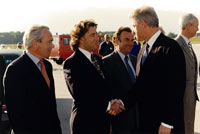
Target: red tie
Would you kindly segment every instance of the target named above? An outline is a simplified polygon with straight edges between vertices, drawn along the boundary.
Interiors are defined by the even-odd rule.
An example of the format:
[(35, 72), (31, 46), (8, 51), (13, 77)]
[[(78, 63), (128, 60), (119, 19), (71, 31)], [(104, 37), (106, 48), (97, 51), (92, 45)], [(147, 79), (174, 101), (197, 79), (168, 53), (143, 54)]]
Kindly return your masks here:
[(50, 81), (48, 76), (46, 72), (45, 66), (42, 60), (39, 61), (39, 62), (41, 66), (41, 72), (44, 78), (45, 79), (48, 86), (50, 89)]

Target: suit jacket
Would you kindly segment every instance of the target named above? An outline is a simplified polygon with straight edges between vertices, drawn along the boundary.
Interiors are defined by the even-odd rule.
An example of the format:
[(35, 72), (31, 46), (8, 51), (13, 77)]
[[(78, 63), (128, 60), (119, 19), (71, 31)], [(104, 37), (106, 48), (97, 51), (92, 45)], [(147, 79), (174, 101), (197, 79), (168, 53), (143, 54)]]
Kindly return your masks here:
[[(106, 76), (111, 87), (111, 92), (113, 100), (114, 99), (120, 99), (131, 90), (132, 90), (133, 85), (128, 72), (125, 65), (122, 60), (118, 52), (116, 51), (114, 51), (114, 52), (107, 56), (103, 58), (103, 65), (104, 69), (106, 72)], [(136, 130), (136, 120), (135, 113), (136, 115), (135, 108), (134, 106), (129, 109), (124, 111), (118, 115), (111, 118), (112, 130), (113, 132), (118, 131), (125, 133), (125, 131), (130, 133)], [(129, 55), (131, 61), (134, 68), (135, 70), (136, 66), (136, 57), (132, 55)]]
[(62, 134), (61, 130), (60, 123), (57, 112), (56, 107), (55, 91), (54, 82), (52, 71), (52, 66), (47, 60), (43, 60), (48, 75), (50, 80), (50, 87), (49, 89), (44, 78), (41, 72), (32, 60), (25, 54), (24, 54), (18, 58), (13, 62), (9, 65), (5, 73), (4, 78), (5, 94), (8, 113), (9, 118), (13, 129), (16, 134)]
[(128, 97), (123, 99), (126, 108), (127, 107), (132, 104), (131, 103), (135, 101), (135, 97), (138, 102), (140, 118), (140, 128), (142, 133), (157, 133), (161, 122), (168, 124), (173, 126), (172, 133), (178, 133), (184, 134), (184, 128), (183, 101), (185, 89), (186, 73), (185, 66), (185, 62), (184, 55), (180, 47), (176, 41), (167, 37), (161, 33), (153, 45), (151, 50), (148, 55), (143, 65), (140, 70), (139, 76), (138, 77), (132, 93), (129, 93)]
[[(71, 133), (75, 134), (76, 133), (103, 134), (105, 133), (108, 126), (108, 121), (106, 111), (108, 105), (109, 99), (109, 90), (105, 80), (99, 73), (93, 65), (87, 58), (80, 50), (76, 50), (64, 63), (64, 74), (69, 91), (70, 92), (73, 99), (72, 110), (71, 114), (70, 123)], [(102, 66), (102, 61), (97, 55), (96, 57), (101, 68), (102, 69), (101, 64)]]
[(4, 60), (3, 56), (0, 55), (0, 122), (1, 120), (2, 109), (2, 105), (4, 102), (4, 97), (3, 82), (3, 76), (6, 68), (5, 59)]
[(191, 51), (189, 48), (188, 44), (186, 44), (185, 40), (179, 35), (176, 39), (177, 43), (178, 42), (182, 49), (184, 53), (186, 62), (186, 87), (184, 97), (184, 110), (185, 126), (185, 130), (186, 134), (189, 134), (194, 133), (194, 124), (195, 116), (196, 100), (198, 100), (197, 91), (197, 79), (198, 75), (197, 66), (197, 59), (195, 53), (193, 53), (194, 55), (194, 57), (192, 56)]
[(101, 56), (105, 56), (113, 52), (114, 50), (114, 46), (112, 42), (110, 42), (107, 44), (105, 40), (104, 42), (103, 42), (100, 44), (99, 53)]

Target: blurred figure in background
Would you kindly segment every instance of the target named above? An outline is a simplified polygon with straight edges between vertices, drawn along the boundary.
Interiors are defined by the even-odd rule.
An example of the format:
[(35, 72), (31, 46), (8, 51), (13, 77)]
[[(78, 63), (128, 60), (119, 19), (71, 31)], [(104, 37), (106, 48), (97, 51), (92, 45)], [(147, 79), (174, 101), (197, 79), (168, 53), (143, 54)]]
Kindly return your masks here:
[(22, 43), (20, 42), (17, 43), (17, 48), (20, 49), (22, 49)]
[(117, 38), (117, 33), (115, 32), (112, 37), (112, 42), (115, 48), (118, 46), (116, 42)]
[(183, 50), (186, 62), (186, 86), (184, 96), (184, 114), (185, 130), (185, 134), (194, 134), (194, 126), (195, 118), (196, 104), (197, 99), (198, 101), (197, 90), (197, 86), (198, 68), (197, 58), (194, 52), (191, 44), (189, 40), (191, 38), (195, 36), (197, 31), (198, 31), (198, 27), (199, 23), (197, 17), (192, 14), (186, 14), (180, 18), (181, 33), (176, 37), (176, 41), (178, 42), (182, 49)]
[(114, 50), (114, 46), (112, 42), (110, 40), (110, 36), (107, 34), (105, 34), (104, 37), (104, 42), (103, 42), (100, 44), (99, 53), (101, 56), (105, 56), (113, 52)]
[(141, 48), (141, 43), (140, 42), (136, 40), (135, 33), (133, 32), (134, 39), (135, 39), (133, 43), (133, 47), (130, 53), (131, 54), (137, 57), (139, 52)]

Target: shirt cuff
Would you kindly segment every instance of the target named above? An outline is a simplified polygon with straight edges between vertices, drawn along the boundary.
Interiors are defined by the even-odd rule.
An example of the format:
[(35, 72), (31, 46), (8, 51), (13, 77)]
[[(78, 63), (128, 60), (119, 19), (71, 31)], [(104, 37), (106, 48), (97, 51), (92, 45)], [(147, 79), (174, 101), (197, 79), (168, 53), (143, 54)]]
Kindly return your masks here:
[(168, 128), (173, 129), (173, 126), (169, 125), (165, 123), (161, 122), (161, 125)]
[(107, 111), (109, 111), (111, 107), (111, 102), (109, 101), (107, 109)]
[[(111, 107), (111, 102), (109, 100), (108, 106), (106, 111), (109, 111)], [(124, 107), (124, 104), (120, 98), (119, 100), (122, 104)]]

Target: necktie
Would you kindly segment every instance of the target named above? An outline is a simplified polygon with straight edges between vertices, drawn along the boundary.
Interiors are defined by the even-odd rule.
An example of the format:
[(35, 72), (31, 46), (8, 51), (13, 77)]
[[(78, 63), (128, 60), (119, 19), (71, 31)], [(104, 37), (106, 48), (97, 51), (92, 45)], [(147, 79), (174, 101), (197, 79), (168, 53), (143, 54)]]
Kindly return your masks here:
[(190, 43), (189, 41), (188, 46), (188, 47), (192, 56), (194, 57), (194, 52), (191, 44)]
[(42, 60), (39, 61), (39, 62), (41, 66), (41, 72), (49, 88), (50, 88), (50, 81), (46, 71), (45, 66)]
[(141, 65), (143, 65), (145, 60), (146, 60), (147, 57), (149, 52), (149, 46), (150, 45), (146, 44), (146, 50), (142, 57)]
[(92, 53), (91, 56), (92, 63), (101, 76), (104, 78), (104, 75), (101, 69), (100, 68), (100, 67), (94, 55)]
[(142, 48), (142, 50), (141, 48), (137, 57), (136, 71), (136, 76), (138, 76), (140, 71), (141, 64), (141, 60), (144, 52), (146, 48), (147, 44), (145, 43)]
[(129, 73), (131, 80), (133, 84), (136, 82), (136, 79), (134, 75), (133, 71), (130, 66), (128, 62), (128, 56), (126, 55), (124, 59), (127, 69), (128, 73)]

